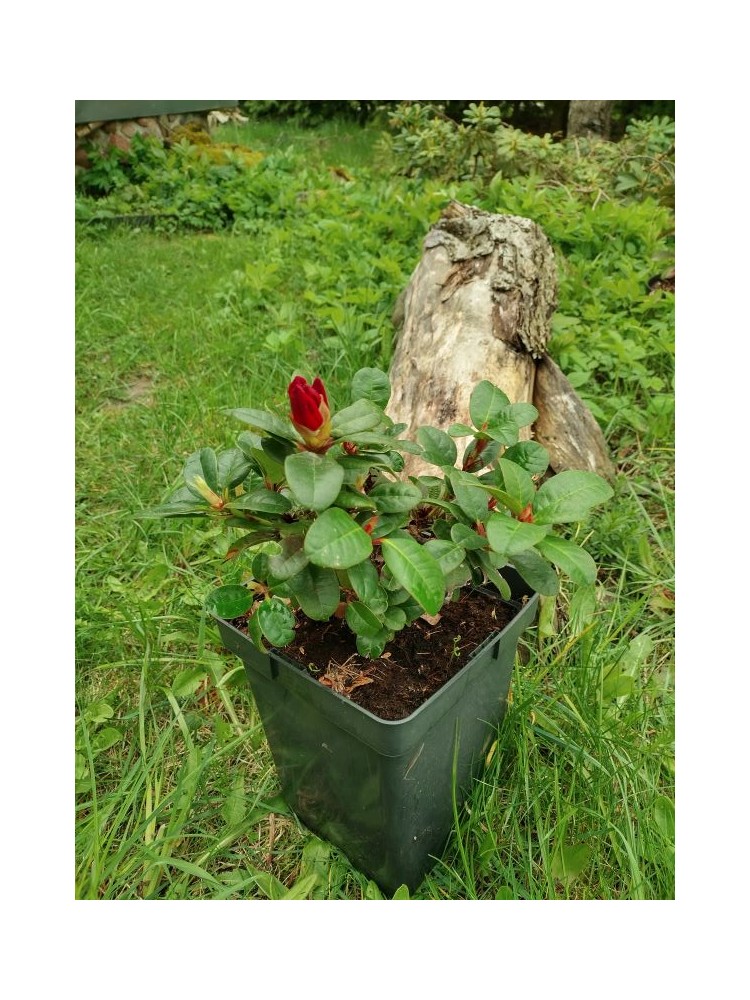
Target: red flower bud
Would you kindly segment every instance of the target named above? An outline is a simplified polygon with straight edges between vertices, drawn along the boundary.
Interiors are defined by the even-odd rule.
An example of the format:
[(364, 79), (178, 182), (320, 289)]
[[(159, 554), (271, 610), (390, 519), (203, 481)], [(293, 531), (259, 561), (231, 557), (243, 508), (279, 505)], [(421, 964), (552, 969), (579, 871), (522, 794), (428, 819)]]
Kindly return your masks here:
[(534, 519), (532, 505), (528, 504), (521, 513), (517, 514), (517, 519), (522, 522), (529, 523), (533, 523)]
[(303, 376), (296, 376), (288, 386), (288, 393), (291, 405), (291, 418), (294, 425), (306, 443), (313, 448), (319, 448), (326, 444), (330, 436), (330, 412), (325, 388), (320, 378), (316, 377), (310, 386)]

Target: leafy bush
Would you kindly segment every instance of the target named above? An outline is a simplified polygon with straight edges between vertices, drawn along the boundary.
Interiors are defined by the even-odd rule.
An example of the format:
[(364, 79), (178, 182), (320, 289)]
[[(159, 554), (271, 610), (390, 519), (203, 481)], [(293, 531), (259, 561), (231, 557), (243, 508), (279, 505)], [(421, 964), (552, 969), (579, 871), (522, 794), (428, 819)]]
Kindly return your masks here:
[(557, 142), (550, 133), (541, 136), (529, 134), (506, 123), (499, 107), (473, 103), (464, 111), (460, 124), (447, 116), (441, 106), (404, 102), (389, 114), (389, 124), (392, 134), (383, 141), (381, 152), (397, 173), (414, 177), (428, 177), (457, 181), (469, 179), (490, 183), (494, 179), (533, 175), (543, 186), (566, 186), (593, 200), (620, 198), (639, 200), (649, 196), (674, 205), (674, 122), (666, 117), (630, 123), (621, 142), (613, 143), (578, 138)]

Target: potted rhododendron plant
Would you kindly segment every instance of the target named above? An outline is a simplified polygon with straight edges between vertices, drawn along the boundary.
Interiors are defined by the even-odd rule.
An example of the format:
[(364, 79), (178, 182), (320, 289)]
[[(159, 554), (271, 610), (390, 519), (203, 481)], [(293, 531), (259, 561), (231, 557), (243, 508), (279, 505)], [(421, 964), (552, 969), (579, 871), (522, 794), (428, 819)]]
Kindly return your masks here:
[[(582, 585), (595, 581), (596, 564), (579, 545), (554, 533), (552, 525), (577, 521), (613, 494), (609, 485), (594, 473), (569, 471), (541, 481), (548, 468), (548, 453), (534, 441), (519, 441), (519, 431), (537, 417), (531, 404), (511, 402), (501, 390), (485, 380), (473, 388), (466, 422), (444, 430), (422, 427), (412, 442), (384, 412), (391, 393), (387, 374), (369, 367), (354, 375), (349, 406), (332, 410), (322, 379), (296, 376), (288, 386), (289, 412), (234, 408), (229, 414), (246, 426), (231, 449), (199, 449), (186, 460), (183, 486), (164, 504), (147, 512), (150, 516), (197, 517), (224, 524), (232, 533), (226, 559), (228, 576), (207, 595), (206, 607), (217, 621), (224, 644), (243, 659), (287, 799), (303, 822), (341, 847), (351, 860), (389, 890), (418, 884), (451, 830), (454, 803), (464, 793), (482, 748), (503, 716), (518, 637), (533, 618), (538, 594), (552, 595), (558, 590), (558, 570)], [(433, 474), (402, 478), (405, 452), (415, 454), (435, 469)], [(469, 439), (459, 456), (456, 439)]]

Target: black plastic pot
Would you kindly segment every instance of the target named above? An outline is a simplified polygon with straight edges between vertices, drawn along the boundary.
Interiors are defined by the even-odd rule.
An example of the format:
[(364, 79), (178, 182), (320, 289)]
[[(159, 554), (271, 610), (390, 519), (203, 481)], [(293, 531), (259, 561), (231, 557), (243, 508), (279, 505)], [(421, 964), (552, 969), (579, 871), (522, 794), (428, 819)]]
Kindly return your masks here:
[(517, 614), (503, 630), (489, 635), (462, 670), (408, 717), (397, 721), (382, 720), (315, 680), (278, 649), (262, 655), (249, 638), (226, 621), (217, 618), (223, 644), (242, 659), (274, 759), (285, 799), (306, 826), (341, 849), (353, 864), (373, 879), (390, 895), (403, 883), (414, 891), (440, 854), (453, 827), (454, 785), (456, 805), (460, 804), (505, 711), (516, 647), (522, 631), (534, 620), (538, 598), (517, 576), (510, 581)]

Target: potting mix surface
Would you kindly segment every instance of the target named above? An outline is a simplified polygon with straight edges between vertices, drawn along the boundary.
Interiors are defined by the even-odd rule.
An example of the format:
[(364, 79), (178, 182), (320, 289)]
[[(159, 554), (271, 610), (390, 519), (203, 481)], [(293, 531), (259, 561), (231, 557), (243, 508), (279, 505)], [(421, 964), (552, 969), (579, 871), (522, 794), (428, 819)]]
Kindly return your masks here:
[[(517, 613), (517, 609), (479, 591), (470, 591), (462, 595), (459, 601), (445, 604), (438, 616), (420, 618), (396, 634), (380, 658), (368, 659), (357, 652), (355, 638), (343, 619), (333, 618), (325, 622), (302, 619), (297, 627), (294, 641), (282, 651), (299, 662), (319, 681), (384, 720), (398, 720), (407, 717), (464, 666), (476, 648), (492, 633), (503, 629)], [(244, 631), (247, 623), (240, 618), (233, 623)]]

